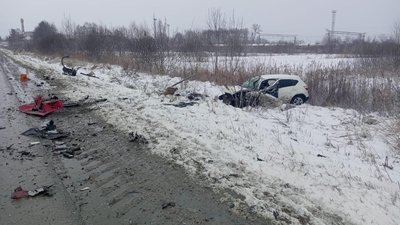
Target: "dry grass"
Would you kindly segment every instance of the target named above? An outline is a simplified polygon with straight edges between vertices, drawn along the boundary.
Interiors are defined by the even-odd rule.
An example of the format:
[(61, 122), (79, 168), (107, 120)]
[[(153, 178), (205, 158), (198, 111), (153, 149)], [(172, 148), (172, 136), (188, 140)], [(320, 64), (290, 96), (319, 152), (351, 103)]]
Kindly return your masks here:
[[(396, 115), (400, 106), (400, 68), (396, 67), (396, 63), (391, 58), (360, 58), (350, 63), (350, 61), (343, 61), (335, 65), (326, 66), (317, 63), (311, 64), (306, 67), (287, 65), (273, 65), (262, 62), (249, 66), (239, 57), (234, 57), (226, 59), (219, 67), (217, 71), (214, 71), (213, 62), (203, 63), (209, 59), (205, 55), (191, 54), (178, 54), (176, 53), (164, 58), (143, 59), (139, 57), (133, 57), (130, 55), (118, 56), (114, 55), (102, 57), (97, 63), (103, 63), (121, 65), (128, 75), (137, 72), (143, 72), (159, 74), (167, 74), (179, 77), (188, 77), (194, 75), (193, 80), (208, 81), (227, 86), (237, 85), (252, 77), (264, 74), (274, 74), (279, 73), (294, 74), (302, 76), (310, 88), (310, 104), (321, 106), (332, 106), (355, 109), (361, 112), (377, 112), (387, 115)], [(83, 55), (77, 55), (79, 59), (86, 57)]]
[(379, 63), (380, 59), (370, 60), (361, 59), (351, 64), (340, 64), (335, 67), (313, 69), (305, 73), (306, 81), (310, 87), (310, 96), (311, 94), (310, 104), (325, 106), (335, 106), (355, 109), (361, 112), (378, 112), (387, 115), (397, 115), (400, 104), (400, 96), (399, 92), (400, 82), (399, 68), (392, 67), (389, 65), (382, 66), (384, 62)]

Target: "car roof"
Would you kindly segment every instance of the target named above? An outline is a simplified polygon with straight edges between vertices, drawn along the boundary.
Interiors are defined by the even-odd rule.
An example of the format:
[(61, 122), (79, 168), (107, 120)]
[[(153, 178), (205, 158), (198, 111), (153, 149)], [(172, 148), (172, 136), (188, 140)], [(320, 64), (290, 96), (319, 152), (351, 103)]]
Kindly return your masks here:
[(290, 79), (301, 80), (301, 78), (300, 77), (296, 75), (282, 74), (269, 74), (265, 75), (258, 76), (261, 77), (263, 80), (268, 79)]

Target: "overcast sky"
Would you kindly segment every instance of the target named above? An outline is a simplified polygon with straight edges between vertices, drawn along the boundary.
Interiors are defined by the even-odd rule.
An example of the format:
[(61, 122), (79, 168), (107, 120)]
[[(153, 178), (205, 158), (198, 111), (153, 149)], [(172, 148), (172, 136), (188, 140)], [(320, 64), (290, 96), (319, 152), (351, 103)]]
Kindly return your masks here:
[(320, 39), (331, 25), (331, 10), (337, 10), (336, 19), (336, 30), (366, 32), (368, 36), (379, 36), (383, 34), (390, 35), (396, 21), (400, 21), (400, 0), (246, 0), (129, 0), (44, 0), (0, 0), (0, 36), (4, 37), (9, 34), (10, 28), (20, 28), (20, 18), (25, 19), (25, 31), (32, 31), (39, 22), (43, 20), (53, 23), (60, 29), (63, 18), (70, 17), (77, 25), (86, 22), (94, 22), (109, 26), (127, 25), (131, 22), (151, 24), (153, 13), (157, 18), (166, 19), (171, 26), (171, 31), (177, 30), (181, 31), (190, 28), (205, 28), (209, 9), (218, 8), (229, 16), (234, 12), (236, 19), (243, 19), (244, 27), (249, 27), (254, 23), (260, 24), (263, 32), (267, 33), (298, 34), (300, 39)]

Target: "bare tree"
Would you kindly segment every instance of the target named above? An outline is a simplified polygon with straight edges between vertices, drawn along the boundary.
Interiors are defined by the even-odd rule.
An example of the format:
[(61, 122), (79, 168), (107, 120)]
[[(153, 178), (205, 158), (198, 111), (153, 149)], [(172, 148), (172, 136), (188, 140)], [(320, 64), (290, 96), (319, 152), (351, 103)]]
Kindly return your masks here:
[(400, 44), (400, 20), (396, 22), (395, 21), (393, 32), (393, 37), (396, 44)]
[(11, 29), (10, 32), (9, 36), (6, 38), (8, 42), (10, 47), (14, 49), (19, 49), (24, 47), (24, 37), (22, 33), (18, 30), (14, 29)]
[(133, 39), (138, 38), (142, 38), (150, 35), (150, 28), (145, 24), (141, 24), (139, 25), (134, 22), (133, 22), (129, 25), (128, 32), (128, 38)]
[(68, 17), (64, 17), (62, 21), (61, 27), (61, 32), (64, 34), (67, 39), (73, 39), (74, 37), (75, 32), (76, 28), (76, 25), (72, 20), (70, 16)]
[(61, 32), (64, 36), (66, 40), (67, 50), (70, 51), (76, 51), (78, 50), (75, 36), (76, 34), (76, 24), (72, 21), (71, 17), (64, 17), (61, 24)]
[(156, 49), (155, 39), (152, 36), (151, 28), (144, 23), (143, 24), (139, 24), (132, 22), (129, 26), (127, 30), (127, 35), (129, 43), (128, 48), (131, 52), (132, 55), (131, 60), (132, 63), (137, 70), (144, 70), (151, 71), (152, 66), (153, 67)]
[(260, 34), (262, 30), (261, 29), (261, 25), (257, 24), (253, 24), (251, 27), (251, 40), (253, 44), (257, 42), (255, 41), (259, 42), (260, 38)]
[(222, 12), (221, 9), (210, 9), (208, 12), (208, 19), (207, 24), (210, 31), (211, 31), (209, 37), (209, 45), (213, 47), (215, 60), (214, 69), (214, 73), (218, 73), (218, 58), (219, 54), (218, 51), (218, 47), (221, 43), (222, 30), (226, 27), (226, 20), (225, 16)]
[(38, 25), (33, 32), (33, 38), (32, 36), (33, 45), (36, 49), (43, 53), (54, 53), (60, 50), (63, 50), (65, 46), (65, 38), (62, 34), (58, 33), (56, 26), (45, 21), (41, 21)]
[(77, 40), (80, 50), (83, 50), (87, 55), (93, 59), (99, 59), (107, 53), (113, 53), (112, 36), (112, 32), (108, 28), (104, 26), (91, 23), (86, 23), (82, 26), (77, 26), (76, 31), (76, 36)]
[(154, 17), (153, 20), (153, 32), (154, 38), (153, 36), (155, 50), (151, 56), (153, 57), (153, 65), (157, 72), (161, 73), (165, 73), (166, 71), (166, 61), (170, 55), (169, 38), (169, 24), (168, 24), (166, 19), (162, 20)]
[(120, 28), (115, 28), (112, 30), (112, 34), (110, 38), (111, 49), (114, 51), (117, 51), (119, 54), (119, 56), (122, 56), (126, 49), (127, 51), (129, 44), (128, 36), (128, 32), (126, 28), (124, 27), (118, 27)]

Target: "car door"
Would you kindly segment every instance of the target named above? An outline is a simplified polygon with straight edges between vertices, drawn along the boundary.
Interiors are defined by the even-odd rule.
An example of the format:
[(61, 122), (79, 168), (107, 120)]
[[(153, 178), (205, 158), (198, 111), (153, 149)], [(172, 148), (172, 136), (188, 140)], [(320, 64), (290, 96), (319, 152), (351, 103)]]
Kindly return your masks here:
[(286, 101), (290, 101), (292, 98), (296, 93), (294, 93), (294, 88), (293, 88), (297, 83), (298, 82), (297, 80), (287, 79), (280, 79), (279, 81), (278, 98), (283, 100)]
[(276, 79), (269, 79), (262, 81), (259, 87), (259, 91), (260, 90), (264, 93), (270, 94), (271, 95), (277, 98), (278, 96), (278, 84)]

